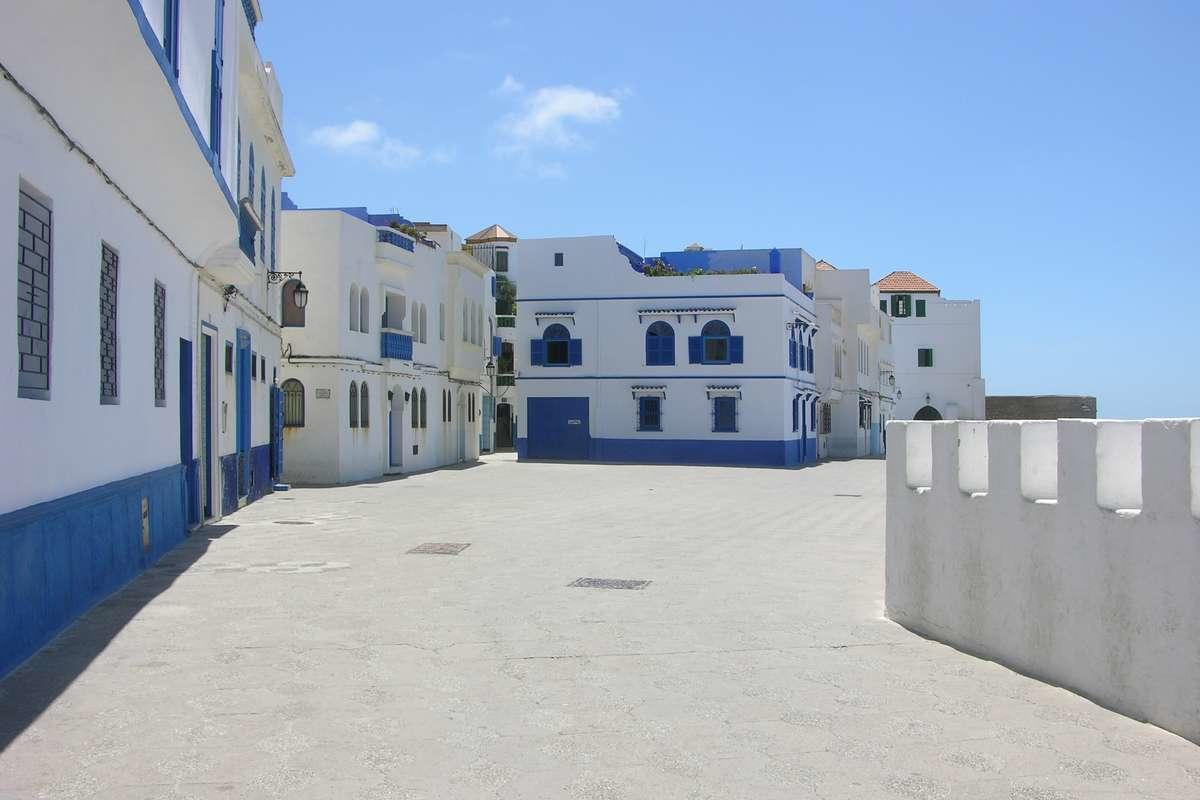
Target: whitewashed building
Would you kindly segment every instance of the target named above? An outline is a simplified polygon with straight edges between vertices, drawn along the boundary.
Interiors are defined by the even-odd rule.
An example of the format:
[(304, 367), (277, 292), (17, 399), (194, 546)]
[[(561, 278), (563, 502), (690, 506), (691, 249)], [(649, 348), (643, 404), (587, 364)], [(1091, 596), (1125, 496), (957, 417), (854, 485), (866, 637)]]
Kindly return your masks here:
[(801, 249), (717, 251), (694, 247), (646, 261), (608, 235), (545, 239), (522, 239), (514, 244), (518, 298), (516, 322), (516, 389), (522, 421), (517, 440), (518, 457), (642, 462), (792, 465), (816, 460), (814, 355), (815, 311), (811, 291), (814, 260)]
[(871, 284), (867, 269), (838, 269), (826, 261), (819, 261), (815, 270), (815, 297), (820, 328), (817, 340), (817, 384), (821, 399), (819, 410), (819, 453), (821, 457), (848, 458), (883, 454), (886, 448), (885, 425), (894, 415), (896, 381), (893, 360), (893, 324), (889, 316), (880, 310), (878, 289)]
[(494, 367), (489, 378), (490, 397), (484, 397), (485, 413), (481, 445), (484, 450), (514, 450), (520, 418), (516, 406), (515, 371), (516, 321), (515, 308), (511, 298), (515, 296), (519, 276), (518, 255), (515, 248), (518, 238), (500, 225), (494, 224), (466, 238), (465, 246), (478, 260), (495, 273), (497, 281), (496, 314), (496, 327), (491, 354)]
[(894, 271), (878, 281), (879, 307), (893, 319), (896, 371), (896, 419), (941, 420), (981, 420), (986, 418), (984, 381), (981, 368), (980, 304), (978, 300), (945, 300), (936, 286), (912, 272)]
[(0, 486), (0, 585), (10, 602), (0, 605), (0, 675), (89, 607), (148, 566), (204, 518), (214, 518), (271, 489), (271, 376), (279, 358), (278, 293), (267, 277), (278, 254), (274, 215), (280, 179), (293, 171), (280, 126), (281, 94), (273, 69), (262, 61), (253, 35), (262, 13), (257, 1), (48, 0), (8, 4), (0, 28), (0, 220), (0, 248), (15, 256), (8, 291), (0, 292), (0, 313), (9, 316), (11, 337), (0, 350), (0, 424), (13, 462)]
[(283, 316), (284, 360), (280, 371), (286, 480), (301, 483), (340, 483), (429, 469), (479, 457), (487, 382), (484, 368), (495, 331), (493, 273), (464, 249), (460, 237), (446, 225), (410, 222), (396, 214), (369, 214), (364, 207), (298, 210), (289, 205), (282, 218), (283, 253), (289, 268), (299, 270), (309, 293), (308, 304)]

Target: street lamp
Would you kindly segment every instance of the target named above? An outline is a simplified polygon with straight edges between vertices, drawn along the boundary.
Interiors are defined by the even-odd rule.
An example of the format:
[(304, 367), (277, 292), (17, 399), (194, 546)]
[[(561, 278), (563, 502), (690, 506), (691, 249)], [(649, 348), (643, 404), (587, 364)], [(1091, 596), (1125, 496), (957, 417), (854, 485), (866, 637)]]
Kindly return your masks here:
[(298, 309), (304, 309), (308, 303), (309, 291), (302, 280), (302, 271), (273, 271), (269, 270), (267, 273), (268, 284), (276, 284), (281, 283), (294, 277), (297, 281), (292, 294), (293, 301)]
[(496, 371), (496, 367), (495, 363), (493, 359), (489, 357), (485, 365), (485, 371), (488, 376), (490, 381), (495, 375)]

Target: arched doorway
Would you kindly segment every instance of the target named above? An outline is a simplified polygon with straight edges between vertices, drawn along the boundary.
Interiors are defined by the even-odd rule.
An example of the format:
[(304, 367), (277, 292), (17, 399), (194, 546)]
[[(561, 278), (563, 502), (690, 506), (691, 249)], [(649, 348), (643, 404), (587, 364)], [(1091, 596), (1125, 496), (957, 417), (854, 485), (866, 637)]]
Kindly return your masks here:
[(388, 408), (388, 457), (389, 471), (399, 471), (403, 462), (403, 434), (405, 427), (404, 404), (404, 390), (399, 387), (394, 387), (388, 394), (389, 403)]
[(936, 408), (926, 405), (917, 411), (913, 420), (924, 421), (938, 421), (942, 420), (942, 415)]
[(511, 405), (505, 401), (497, 405), (496, 416), (496, 448), (513, 448)]

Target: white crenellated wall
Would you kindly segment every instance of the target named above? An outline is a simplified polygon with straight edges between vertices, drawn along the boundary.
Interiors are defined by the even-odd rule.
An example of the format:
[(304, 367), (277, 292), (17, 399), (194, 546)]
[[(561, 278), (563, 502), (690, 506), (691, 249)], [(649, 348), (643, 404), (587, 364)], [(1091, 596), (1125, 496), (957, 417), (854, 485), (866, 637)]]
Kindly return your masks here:
[(1093, 421), (1061, 420), (1054, 422), (892, 422), (888, 427), (886, 589), (887, 616), (911, 630), (1084, 695), (1103, 705), (1200, 742), (1200, 420)]

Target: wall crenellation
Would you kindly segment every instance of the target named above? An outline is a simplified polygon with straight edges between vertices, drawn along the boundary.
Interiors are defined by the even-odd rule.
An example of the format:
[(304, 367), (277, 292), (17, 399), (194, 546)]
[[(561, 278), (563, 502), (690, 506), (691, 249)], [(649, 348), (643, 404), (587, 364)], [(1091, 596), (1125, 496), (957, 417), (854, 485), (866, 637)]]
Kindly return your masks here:
[(886, 608), (889, 618), (922, 634), (1075, 691), (1113, 709), (1200, 742), (1200, 568), (1200, 419), (1132, 421), (1084, 420), (960, 422), (891, 422), (887, 427)]

